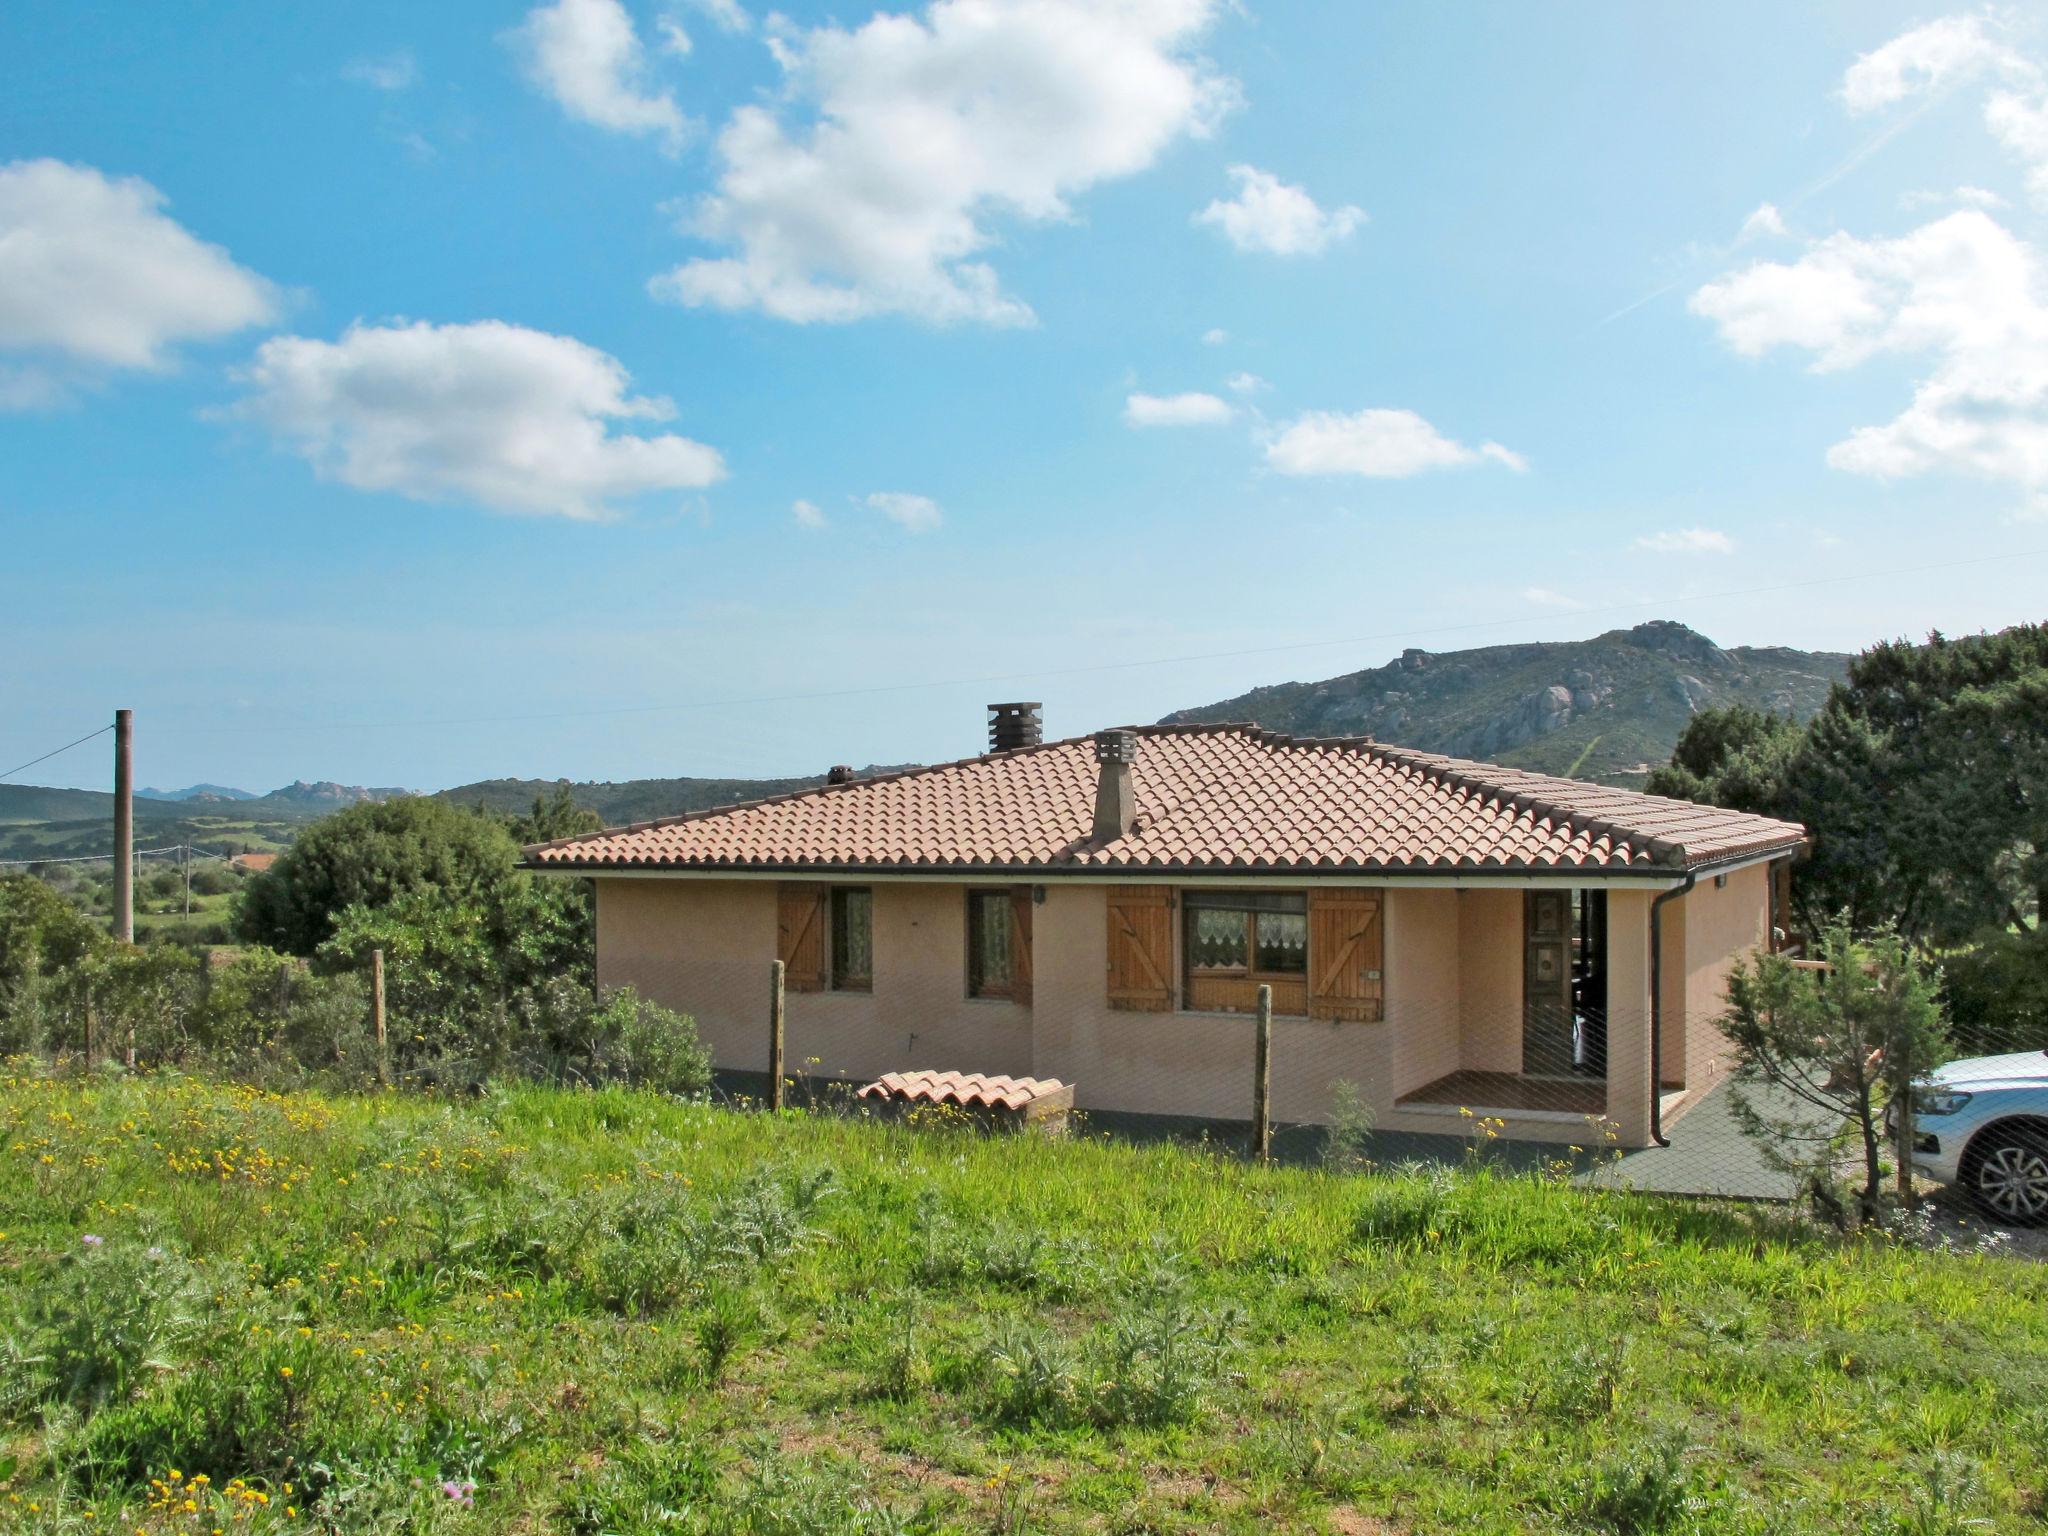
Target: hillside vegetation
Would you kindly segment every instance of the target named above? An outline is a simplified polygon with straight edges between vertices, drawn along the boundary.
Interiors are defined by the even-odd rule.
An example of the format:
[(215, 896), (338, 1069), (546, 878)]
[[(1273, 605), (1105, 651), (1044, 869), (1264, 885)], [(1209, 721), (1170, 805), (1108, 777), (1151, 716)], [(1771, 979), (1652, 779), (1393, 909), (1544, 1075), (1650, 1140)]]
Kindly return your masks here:
[(1500, 646), (1436, 654), (1413, 648), (1388, 665), (1311, 683), (1284, 683), (1166, 716), (1166, 722), (1246, 721), (1307, 737), (1369, 735), (1381, 741), (1551, 773), (1639, 787), (1648, 770), (1668, 760), (1686, 722), (1701, 708), (1738, 703), (1804, 720), (1818, 711), (1851, 658), (1768, 646), (1723, 648), (1680, 623), (1655, 621), (1581, 641)]
[(2048, 1442), (2048, 1271), (2007, 1259), (1920, 1253), (1886, 1240), (1823, 1240), (1767, 1212), (1718, 1210), (1486, 1173), (1355, 1176), (1251, 1166), (1197, 1149), (985, 1139), (959, 1129), (722, 1110), (629, 1091), (510, 1090), (456, 1103), (275, 1094), (190, 1080), (19, 1076), (0, 1084), (1, 1494), (10, 1531), (817, 1532), (1890, 1532), (2028, 1528), (2041, 1517)]

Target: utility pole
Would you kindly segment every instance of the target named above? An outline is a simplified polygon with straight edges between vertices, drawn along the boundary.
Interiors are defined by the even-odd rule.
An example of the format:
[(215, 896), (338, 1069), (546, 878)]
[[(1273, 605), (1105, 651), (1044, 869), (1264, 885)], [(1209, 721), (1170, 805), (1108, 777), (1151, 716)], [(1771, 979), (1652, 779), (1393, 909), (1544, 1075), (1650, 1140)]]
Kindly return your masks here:
[(116, 709), (114, 722), (115, 748), (113, 891), (113, 936), (118, 941), (132, 943), (134, 938), (133, 893), (135, 860), (134, 855), (132, 804), (133, 788), (132, 709)]
[(190, 903), (190, 886), (189, 857), (192, 849), (188, 843), (180, 847), (180, 868), (183, 881), (184, 918), (189, 919), (191, 910)]

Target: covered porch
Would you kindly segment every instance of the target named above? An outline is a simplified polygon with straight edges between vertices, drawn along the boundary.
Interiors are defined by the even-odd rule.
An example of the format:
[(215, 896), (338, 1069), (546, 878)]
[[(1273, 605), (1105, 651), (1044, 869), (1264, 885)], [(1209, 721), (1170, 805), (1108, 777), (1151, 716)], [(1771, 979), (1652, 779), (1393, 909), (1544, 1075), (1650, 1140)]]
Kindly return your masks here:
[(1380, 1107), (1386, 1128), (1429, 1134), (1470, 1134), (1475, 1119), (1503, 1121), (1505, 1136), (1584, 1144), (1590, 1139), (1630, 1146), (1647, 1142), (1651, 1123), (1647, 953), (1648, 889), (1558, 885), (1418, 892), (1396, 939), (1404, 941), (1399, 963), (1407, 983), (1389, 1009), (1389, 1082)]

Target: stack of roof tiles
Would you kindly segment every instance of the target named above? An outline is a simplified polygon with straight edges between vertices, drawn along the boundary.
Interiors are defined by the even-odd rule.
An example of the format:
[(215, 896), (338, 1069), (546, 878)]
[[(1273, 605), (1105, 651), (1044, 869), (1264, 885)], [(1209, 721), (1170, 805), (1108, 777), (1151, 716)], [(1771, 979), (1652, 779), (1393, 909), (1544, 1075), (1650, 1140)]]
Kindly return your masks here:
[(1097, 771), (1090, 738), (1076, 738), (560, 840), (528, 850), (529, 864), (549, 869), (734, 869), (1058, 872), (1306, 871), (1679, 870), (1798, 847), (1803, 828), (1770, 818), (1354, 739), (1298, 739), (1242, 725), (1136, 727), (1136, 826), (1125, 836), (1100, 841), (1091, 835)]
[(957, 1072), (924, 1070), (905, 1073), (889, 1073), (859, 1089), (859, 1098), (915, 1104), (947, 1104), (969, 1109), (984, 1108), (1021, 1112), (1035, 1102), (1060, 1096), (1067, 1091), (1067, 1085), (1056, 1079), (1021, 1078)]

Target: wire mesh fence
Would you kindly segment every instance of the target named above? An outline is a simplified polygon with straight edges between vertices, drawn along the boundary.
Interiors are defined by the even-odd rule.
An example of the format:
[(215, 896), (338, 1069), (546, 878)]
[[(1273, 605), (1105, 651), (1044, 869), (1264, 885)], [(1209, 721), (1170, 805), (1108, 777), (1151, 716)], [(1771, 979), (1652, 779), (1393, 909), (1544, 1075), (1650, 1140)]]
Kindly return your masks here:
[[(953, 1074), (976, 1085), (951, 1097), (988, 1131), (1023, 1117), (988, 1112), (994, 1096), (1062, 1090), (1073, 1112), (1055, 1118), (1068, 1133), (1198, 1143), (1224, 1153), (1359, 1171), (1421, 1162), (1547, 1169), (1595, 1186), (1742, 1199), (1809, 1201), (1841, 1215), (1875, 1172), (1887, 1203), (1936, 1194), (1942, 1208), (2013, 1227), (2048, 1222), (2048, 1028), (2025, 1014), (1953, 1027), (1916, 1073), (1908, 1112), (1879, 1052), (1819, 1035), (1805, 1057), (1758, 1050), (1729, 1025), (1728, 980), (1767, 951), (1665, 929), (1662, 965), (1612, 933), (1591, 945), (1566, 914), (1556, 957), (1517, 892), (1388, 897), (1367, 996), (1328, 986), (1330, 928), (1288, 905), (1187, 904), (1183, 925), (1168, 922), (1153, 990), (1118, 984), (1114, 901), (1101, 888), (997, 893), (934, 882), (867, 887), (853, 918), (836, 917), (827, 891), (817, 951), (791, 965), (778, 921), (779, 883), (605, 881), (597, 894), (596, 983), (607, 998), (627, 988), (648, 1008), (609, 1006), (569, 977), (515, 995), (432, 986), (417, 956), (395, 956), (387, 1046), (374, 1034), (368, 977), (220, 951), (201, 961), (164, 947), (14, 982), (0, 1001), (7, 1046), (74, 1063), (207, 1064), (266, 1077), (476, 1093), (502, 1075), (569, 1083), (635, 1082), (707, 1094), (738, 1111), (780, 1102), (815, 1113), (878, 1114), (887, 1104), (860, 1089), (897, 1074)], [(1818, 988), (1830, 973), (1818, 961), (1774, 959), (1796, 982)], [(1248, 913), (1235, 931), (1216, 912)], [(981, 929), (1003, 923), (1000, 947)]]

